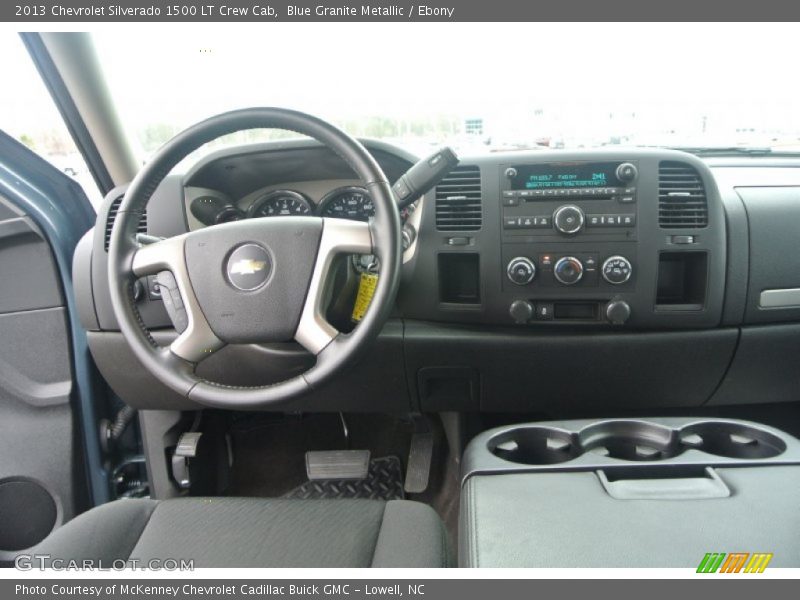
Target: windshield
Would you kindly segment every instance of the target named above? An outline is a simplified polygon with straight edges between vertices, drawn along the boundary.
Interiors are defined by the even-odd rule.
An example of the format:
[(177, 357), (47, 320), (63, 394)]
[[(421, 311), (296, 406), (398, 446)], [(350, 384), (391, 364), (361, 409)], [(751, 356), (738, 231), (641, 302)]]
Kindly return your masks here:
[[(796, 55), (796, 42), (786, 27), (727, 26), (732, 41), (719, 61), (715, 49), (703, 46), (705, 24), (692, 24), (448, 24), (301, 24), (282, 23), (279, 27), (253, 26), (227, 33), (219, 27), (187, 30), (153, 26), (149, 35), (118, 28), (94, 37), (114, 99), (144, 159), (180, 129), (218, 112), (255, 105), (283, 106), (308, 112), (338, 124), (353, 135), (385, 140), (420, 154), (439, 144), (449, 144), (461, 153), (546, 148), (582, 148), (623, 145), (800, 152), (800, 110), (797, 78), (787, 75), (785, 57)], [(283, 132), (254, 131), (239, 134), (226, 142), (258, 141), (291, 135)]]

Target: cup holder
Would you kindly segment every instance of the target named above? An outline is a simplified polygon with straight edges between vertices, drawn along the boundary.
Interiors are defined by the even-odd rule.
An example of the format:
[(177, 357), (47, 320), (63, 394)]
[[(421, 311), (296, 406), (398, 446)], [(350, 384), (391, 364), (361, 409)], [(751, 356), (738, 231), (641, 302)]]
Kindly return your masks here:
[(498, 457), (511, 462), (530, 465), (544, 465), (562, 463), (573, 459), (581, 454), (577, 436), (566, 431), (547, 427), (539, 427), (534, 426), (516, 428), (497, 435), (489, 440), (488, 448), (491, 453)]
[(551, 465), (570, 461), (587, 453), (624, 461), (654, 462), (673, 458), (691, 449), (730, 459), (769, 459), (780, 455), (787, 450), (786, 442), (774, 434), (762, 429), (741, 423), (721, 421), (701, 421), (678, 429), (651, 422), (631, 420), (609, 420), (591, 424), (578, 432), (542, 425), (519, 426), (496, 434), (488, 440), (487, 447), (494, 456), (510, 462), (528, 465)]
[(651, 423), (636, 421), (606, 421), (586, 428), (579, 434), (584, 451), (621, 460), (634, 461), (653, 461), (667, 459), (678, 455), (684, 450), (677, 431), (667, 427)]
[(762, 459), (775, 457), (783, 453), (786, 449), (786, 443), (781, 439), (770, 432), (738, 423), (716, 422), (710, 421), (689, 426), (681, 430), (681, 439), (684, 446), (694, 448), (713, 455), (737, 459)]

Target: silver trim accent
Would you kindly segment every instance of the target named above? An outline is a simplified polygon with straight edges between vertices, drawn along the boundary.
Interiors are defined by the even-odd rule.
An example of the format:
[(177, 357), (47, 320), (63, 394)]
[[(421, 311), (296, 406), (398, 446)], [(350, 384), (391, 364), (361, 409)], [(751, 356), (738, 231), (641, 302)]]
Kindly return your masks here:
[(323, 299), (325, 286), (334, 256), (341, 253), (358, 254), (372, 254), (373, 247), (370, 229), (368, 223), (334, 218), (323, 218), (323, 228), (318, 252), (311, 280), (296, 333), (295, 340), (311, 353), (317, 356), (340, 333), (326, 321), (323, 314)]
[(786, 288), (782, 289), (763, 290), (760, 294), (759, 303), (759, 308), (800, 308), (800, 288)]
[[(584, 269), (583, 264), (580, 260), (575, 257), (571, 256), (564, 256), (558, 260), (555, 264), (553, 268), (553, 274), (556, 279), (561, 283), (568, 286), (576, 284), (581, 281), (584, 273)], [(580, 267), (578, 272), (579, 274), (578, 278), (574, 281), (570, 282), (566, 282), (559, 277), (558, 272), (558, 268), (560, 264), (565, 261), (573, 261), (577, 262)]]
[[(567, 235), (571, 235), (579, 232), (584, 225), (585, 219), (583, 210), (578, 206), (569, 204), (561, 206), (554, 211), (553, 216), (553, 225), (556, 230)], [(577, 211), (579, 215), (579, 222), (576, 228), (569, 230), (561, 229), (557, 223), (559, 214), (566, 209), (573, 209)]]
[[(630, 278), (632, 274), (633, 267), (629, 260), (625, 257), (620, 255), (613, 255), (605, 260), (601, 268), (601, 273), (605, 281), (613, 285), (621, 285), (627, 282)], [(624, 280), (618, 282), (610, 281), (606, 275), (605, 270), (607, 263), (613, 260), (621, 260), (628, 264), (628, 274)]]
[[(507, 266), (507, 278), (513, 283), (520, 286), (529, 284), (535, 278), (536, 272), (536, 265), (529, 258), (522, 256), (511, 258)], [(523, 263), (528, 265), (531, 270), (531, 275), (524, 283), (515, 282), (511, 275), (512, 268), (519, 263)]]
[(177, 356), (193, 363), (198, 363), (225, 345), (213, 332), (203, 314), (193, 290), (186, 266), (184, 248), (188, 233), (141, 247), (135, 252), (132, 263), (132, 272), (138, 277), (153, 275), (165, 270), (170, 271), (175, 278), (187, 316), (188, 326), (170, 345), (170, 351)]

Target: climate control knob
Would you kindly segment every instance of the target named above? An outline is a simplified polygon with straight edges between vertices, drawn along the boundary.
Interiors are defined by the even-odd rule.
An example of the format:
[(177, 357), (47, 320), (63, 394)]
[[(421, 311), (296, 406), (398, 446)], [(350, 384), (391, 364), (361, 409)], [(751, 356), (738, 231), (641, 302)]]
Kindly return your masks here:
[(531, 260), (526, 257), (515, 257), (509, 263), (507, 269), (507, 276), (512, 282), (518, 285), (525, 285), (529, 283), (534, 279), (536, 272), (536, 266)]
[(553, 272), (556, 279), (564, 285), (573, 285), (577, 283), (582, 279), (584, 270), (583, 265), (579, 259), (570, 256), (566, 256), (559, 259), (555, 264)]
[(602, 268), (602, 277), (609, 283), (615, 285), (619, 285), (627, 282), (630, 278), (632, 274), (632, 266), (629, 260), (623, 256), (616, 255), (610, 257), (604, 261)]
[(585, 218), (582, 209), (574, 205), (563, 205), (555, 210), (553, 214), (553, 226), (560, 232), (567, 235), (572, 235), (578, 233), (584, 225)]

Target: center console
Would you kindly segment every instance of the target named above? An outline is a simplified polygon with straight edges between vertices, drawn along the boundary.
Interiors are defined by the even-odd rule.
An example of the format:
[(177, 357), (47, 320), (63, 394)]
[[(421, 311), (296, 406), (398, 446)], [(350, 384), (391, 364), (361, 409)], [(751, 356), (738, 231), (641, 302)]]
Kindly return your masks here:
[(800, 513), (795, 509), (800, 501), (800, 441), (780, 430), (747, 421), (713, 419), (665, 418), (641, 420), (579, 420), (504, 426), (480, 434), (468, 445), (463, 459), (459, 542), (461, 567), (697, 567), (708, 553), (744, 553), (761, 556), (770, 566), (800, 567)]

